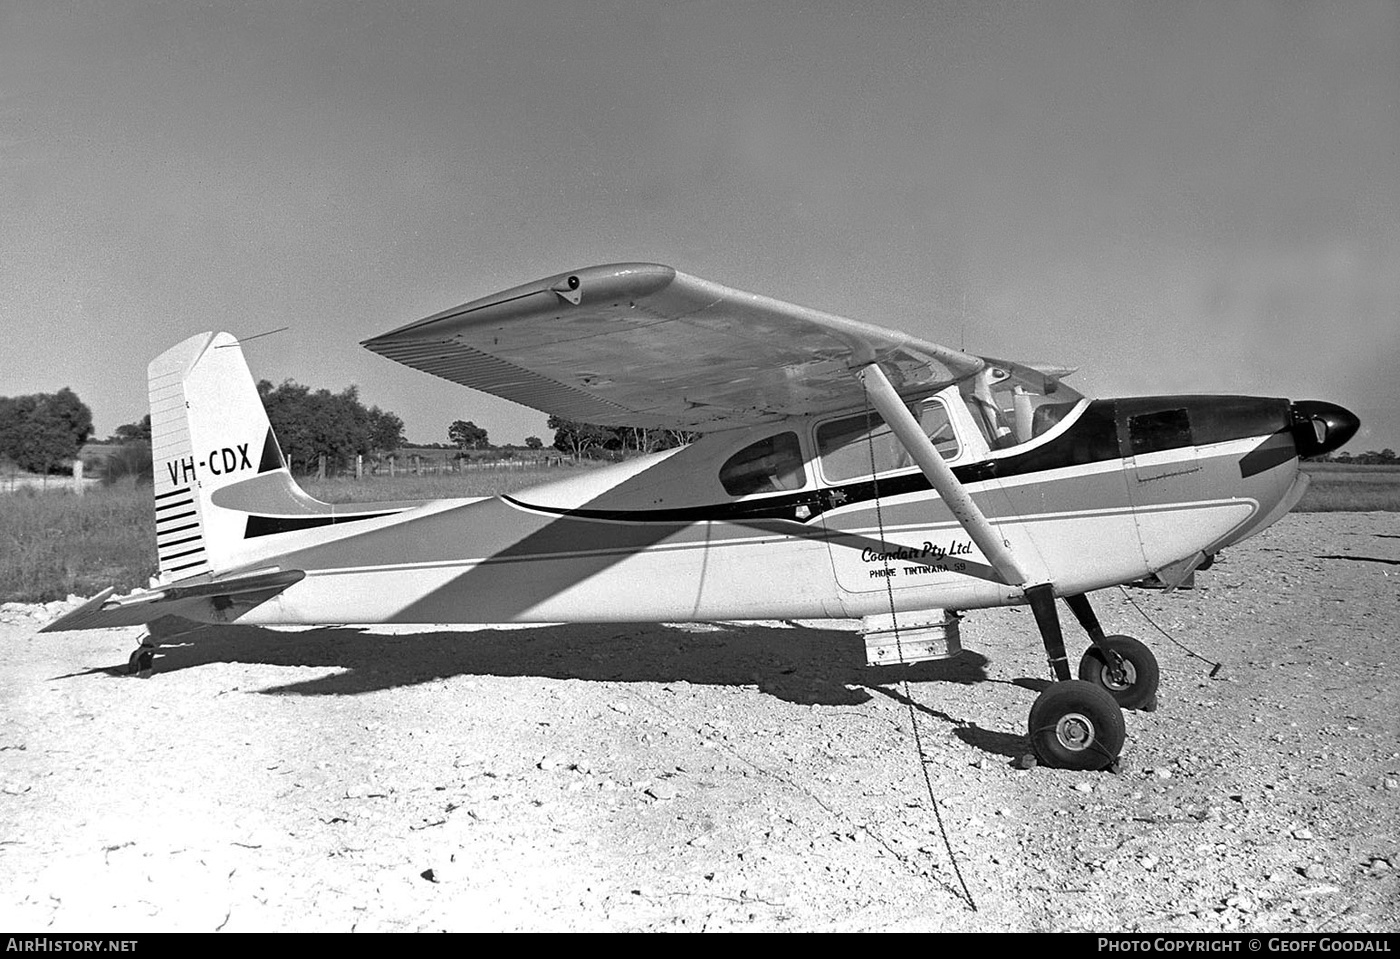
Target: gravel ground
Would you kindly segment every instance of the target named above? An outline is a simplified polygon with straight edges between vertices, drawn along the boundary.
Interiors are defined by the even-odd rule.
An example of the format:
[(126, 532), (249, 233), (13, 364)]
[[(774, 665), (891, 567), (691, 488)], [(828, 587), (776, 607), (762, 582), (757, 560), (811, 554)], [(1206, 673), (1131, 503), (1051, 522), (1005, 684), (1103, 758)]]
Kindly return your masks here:
[[(1187, 592), (1105, 591), (1094, 597), (1107, 631), (1135, 634), (1154, 648), (1164, 670), (1159, 711), (1127, 714), (1128, 742), (1119, 774), (1020, 769), (1027, 709), (1046, 679), (1043, 653), (1028, 609), (972, 612), (964, 622), (962, 658), (898, 670), (867, 668), (853, 622), (513, 629), (207, 628), (164, 650), (149, 681), (125, 675), (138, 630), (35, 635), (65, 604), (0, 607), (6, 666), (0, 683), (0, 928), (51, 932), (173, 930), (927, 930), (1395, 931), (1400, 925), (1400, 716), (1395, 637), (1400, 611), (1400, 513), (1294, 515), (1224, 557)], [(1200, 657), (1169, 641), (1144, 614)]]

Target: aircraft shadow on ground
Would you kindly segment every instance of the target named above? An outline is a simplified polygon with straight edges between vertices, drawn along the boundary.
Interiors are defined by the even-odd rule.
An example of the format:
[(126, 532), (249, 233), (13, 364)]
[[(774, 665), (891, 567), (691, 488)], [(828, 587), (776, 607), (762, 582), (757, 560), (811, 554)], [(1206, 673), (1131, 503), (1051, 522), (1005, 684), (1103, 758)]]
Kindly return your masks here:
[[(519, 629), (443, 630), (400, 635), (375, 634), (361, 627), (342, 626), (286, 631), (247, 626), (211, 626), (169, 638), (156, 655), (153, 683), (174, 672), (210, 664), (241, 663), (338, 669), (335, 674), (260, 690), (267, 695), (353, 695), (465, 676), (524, 677), (620, 682), (684, 682), (700, 685), (752, 686), (780, 700), (804, 705), (857, 706), (879, 694), (911, 707), (922, 715), (955, 727), (954, 733), (972, 747), (1014, 758), (1026, 749), (1022, 736), (992, 731), (905, 697), (901, 682), (967, 685), (989, 683), (1033, 688), (1034, 680), (994, 680), (987, 675), (985, 656), (969, 651), (954, 659), (896, 667), (866, 665), (863, 643), (857, 633), (800, 626), (783, 627), (752, 624), (674, 626), (655, 624), (573, 624)], [(127, 664), (95, 670), (128, 679)]]

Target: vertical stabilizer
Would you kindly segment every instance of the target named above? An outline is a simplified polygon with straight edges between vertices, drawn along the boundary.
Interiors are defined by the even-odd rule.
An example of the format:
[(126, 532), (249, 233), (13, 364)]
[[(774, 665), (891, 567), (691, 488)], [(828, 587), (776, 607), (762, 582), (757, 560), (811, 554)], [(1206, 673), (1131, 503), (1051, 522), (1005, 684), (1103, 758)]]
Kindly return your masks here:
[(202, 333), (184, 341), (152, 360), (148, 370), (159, 578), (162, 584), (208, 573), (220, 573), (246, 559), (242, 545), (245, 514), (218, 508), (209, 499), (217, 489), (267, 473), (287, 469), (238, 341), (228, 333)]

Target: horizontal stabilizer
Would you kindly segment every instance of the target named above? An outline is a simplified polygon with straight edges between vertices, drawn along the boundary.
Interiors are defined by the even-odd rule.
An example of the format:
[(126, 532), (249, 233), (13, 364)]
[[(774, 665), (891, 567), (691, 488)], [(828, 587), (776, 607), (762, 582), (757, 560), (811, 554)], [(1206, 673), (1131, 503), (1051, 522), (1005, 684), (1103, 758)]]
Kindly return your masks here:
[(177, 616), (201, 622), (231, 622), (248, 610), (271, 598), (305, 577), (303, 570), (264, 570), (222, 580), (214, 580), (183, 586), (172, 586), (112, 599), (115, 588), (109, 588), (44, 627), (40, 632), (51, 632), (122, 627), (144, 624), (168, 616)]

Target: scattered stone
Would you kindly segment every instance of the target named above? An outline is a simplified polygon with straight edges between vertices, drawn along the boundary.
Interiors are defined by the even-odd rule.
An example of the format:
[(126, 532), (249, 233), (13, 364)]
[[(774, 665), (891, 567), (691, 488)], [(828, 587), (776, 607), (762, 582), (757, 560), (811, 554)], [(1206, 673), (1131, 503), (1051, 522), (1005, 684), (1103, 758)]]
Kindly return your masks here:
[(662, 801), (667, 801), (675, 799), (678, 794), (677, 790), (667, 782), (659, 782), (646, 789), (646, 793), (656, 799)]
[(1400, 790), (1400, 779), (1392, 778), (1387, 777), (1384, 781), (1384, 788), (1388, 790)]
[(1302, 869), (1302, 874), (1306, 879), (1317, 880), (1326, 878), (1327, 874), (1326, 868), (1320, 863), (1313, 862)]
[(1073, 787), (1075, 791), (1085, 794), (1091, 793), (1093, 788), (1091, 783), (1086, 782), (1082, 782), (1077, 784)]
[(448, 883), (460, 881), (465, 876), (466, 872), (462, 864), (458, 863), (454, 854), (445, 861), (437, 863), (420, 874), (422, 878), (434, 883)]
[(1034, 768), (1036, 764), (1036, 760), (1033, 754), (1028, 753), (1020, 756), (1012, 762), (1011, 767), (1022, 770), (1028, 770)]
[(1314, 837), (1313, 833), (1308, 829), (1304, 827), (1299, 827), (1292, 830), (1292, 837), (1299, 840), (1312, 840)]

